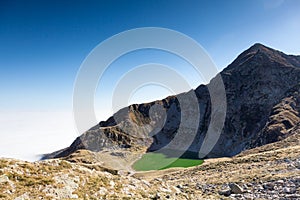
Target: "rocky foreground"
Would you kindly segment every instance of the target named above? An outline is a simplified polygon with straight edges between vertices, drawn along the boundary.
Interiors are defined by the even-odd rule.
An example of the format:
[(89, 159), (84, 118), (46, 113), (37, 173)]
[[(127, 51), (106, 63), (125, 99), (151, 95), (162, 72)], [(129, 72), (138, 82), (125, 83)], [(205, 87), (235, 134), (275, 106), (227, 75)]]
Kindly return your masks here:
[[(17, 200), (26, 199), (300, 199), (300, 138), (298, 133), (297, 133), (281, 141), (250, 150), (231, 158), (206, 159), (203, 165), (184, 169), (180, 168), (157, 171), (141, 172), (108, 169), (101, 166), (101, 163), (95, 163), (86, 161), (82, 162), (73, 162), (61, 159), (46, 160), (32, 163), (9, 159), (0, 159), (0, 199), (13, 199)], [(77, 153), (87, 158), (92, 157), (92, 152), (82, 150)]]

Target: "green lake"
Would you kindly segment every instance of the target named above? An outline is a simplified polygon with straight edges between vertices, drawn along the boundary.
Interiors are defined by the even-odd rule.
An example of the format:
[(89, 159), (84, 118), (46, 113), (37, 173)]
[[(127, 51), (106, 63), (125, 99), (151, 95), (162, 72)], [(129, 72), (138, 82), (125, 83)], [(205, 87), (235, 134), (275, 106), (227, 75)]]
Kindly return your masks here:
[(160, 170), (175, 167), (183, 167), (185, 168), (199, 165), (203, 163), (203, 160), (197, 158), (197, 155), (193, 152), (185, 152), (180, 158), (169, 156), (166, 154), (154, 152), (149, 152), (145, 154), (144, 154), (141, 159), (137, 160), (133, 165), (132, 167), (137, 171), (138, 171)]

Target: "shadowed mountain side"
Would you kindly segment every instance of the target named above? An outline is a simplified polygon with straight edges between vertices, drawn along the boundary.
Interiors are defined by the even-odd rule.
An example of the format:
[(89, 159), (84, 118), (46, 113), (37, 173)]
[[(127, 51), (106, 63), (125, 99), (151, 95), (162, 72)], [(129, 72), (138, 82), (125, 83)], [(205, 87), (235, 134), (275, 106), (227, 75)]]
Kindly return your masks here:
[[(289, 130), (293, 129), (299, 121), (299, 103), (300, 57), (286, 54), (259, 44), (255, 44), (241, 54), (226, 68), (220, 74), (223, 80), (226, 92), (227, 109), (224, 127), (217, 143), (207, 157), (233, 156), (244, 150), (253, 148), (281, 140), (289, 135)], [(144, 104), (134, 104), (117, 112), (114, 116), (92, 128), (79, 137), (67, 148), (44, 156), (44, 159), (62, 157), (69, 155), (80, 149), (86, 149), (97, 152), (107, 149), (112, 150), (129, 149), (133, 151), (141, 148), (150, 151), (158, 150), (170, 144), (178, 134), (187, 134), (182, 138), (182, 143), (189, 146), (183, 150), (194, 152), (199, 152), (211, 121), (212, 106), (210, 94), (208, 88), (212, 88), (216, 81), (216, 77), (207, 85), (201, 85), (194, 90), (174, 96), (168, 97), (162, 100)], [(188, 107), (188, 112), (199, 110), (197, 118), (190, 117), (187, 123), (200, 121), (194, 136), (190, 136), (189, 127), (179, 130), (183, 115), (178, 98), (182, 98), (187, 105), (193, 95), (197, 97), (197, 105)], [(185, 141), (188, 137), (194, 137), (190, 144)], [(181, 149), (180, 144), (177, 148)]]

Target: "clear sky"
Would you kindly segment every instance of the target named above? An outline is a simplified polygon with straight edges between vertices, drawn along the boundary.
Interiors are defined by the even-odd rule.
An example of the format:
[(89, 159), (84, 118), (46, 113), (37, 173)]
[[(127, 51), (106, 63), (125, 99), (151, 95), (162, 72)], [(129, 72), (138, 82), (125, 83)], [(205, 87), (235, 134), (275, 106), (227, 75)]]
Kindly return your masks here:
[[(25, 1), (5, 0), (0, 2), (0, 111), (0, 135), (2, 139), (0, 146), (0, 156), (13, 156), (19, 158), (24, 158), (24, 154), (20, 153), (21, 146), (25, 148), (34, 145), (44, 146), (48, 142), (47, 148), (38, 148), (28, 151), (28, 155), (33, 152), (37, 154), (63, 147), (69, 144), (76, 135), (71, 119), (73, 86), (78, 69), (85, 58), (94, 47), (104, 40), (118, 33), (129, 29), (141, 27), (163, 27), (179, 31), (193, 38), (203, 46), (220, 70), (227, 66), (238, 54), (255, 43), (259, 42), (290, 54), (300, 54), (300, 0), (294, 0), (184, 0), (180, 1), (172, 0), (142, 0), (72, 1), (61, 0)], [(103, 120), (111, 114), (110, 105), (111, 90), (119, 75), (137, 65), (149, 62), (156, 62), (169, 65), (186, 76), (193, 88), (203, 82), (192, 73), (188, 64), (173, 55), (163, 52), (149, 50), (145, 52), (135, 52), (119, 59), (99, 84), (95, 100), (96, 112), (100, 113), (98, 117)], [(141, 89), (130, 102), (140, 102), (163, 97), (173, 93), (163, 88), (156, 86), (149, 86)], [(61, 143), (55, 145), (49, 143), (57, 141), (58, 134), (68, 139), (61, 139)], [(18, 140), (22, 145), (9, 145), (11, 140)], [(9, 154), (10, 150), (3, 151), (4, 147), (12, 149), (16, 154)], [(44, 138), (23, 142), (25, 138)], [(54, 135), (46, 141), (44, 136), (50, 134)], [(22, 142), (18, 135), (23, 135)], [(54, 123), (47, 123), (48, 119)], [(155, 94), (148, 91), (156, 91)]]

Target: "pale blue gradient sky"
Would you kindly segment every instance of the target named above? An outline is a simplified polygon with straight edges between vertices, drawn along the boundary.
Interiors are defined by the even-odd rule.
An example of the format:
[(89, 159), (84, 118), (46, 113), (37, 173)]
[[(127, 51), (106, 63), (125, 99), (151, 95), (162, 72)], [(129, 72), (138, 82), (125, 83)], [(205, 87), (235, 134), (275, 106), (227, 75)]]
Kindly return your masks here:
[[(292, 54), (299, 54), (300, 34), (300, 2), (296, 0), (237, 0), (229, 1), (207, 0), (185, 1), (159, 1), (153, 0), (149, 1), (127, 1), (123, 0), (111, 1), (20, 1), (1, 1), (0, 6), (0, 87), (1, 91), (0, 110), (51, 110), (71, 109), (73, 83), (81, 63), (91, 50), (102, 41), (115, 34), (128, 29), (147, 26), (155, 26), (173, 29), (188, 35), (200, 43), (207, 50), (220, 70), (228, 64), (242, 51), (257, 41)], [(161, 55), (157, 62), (161, 62), (165, 58)], [(137, 61), (144, 58), (134, 57)]]

